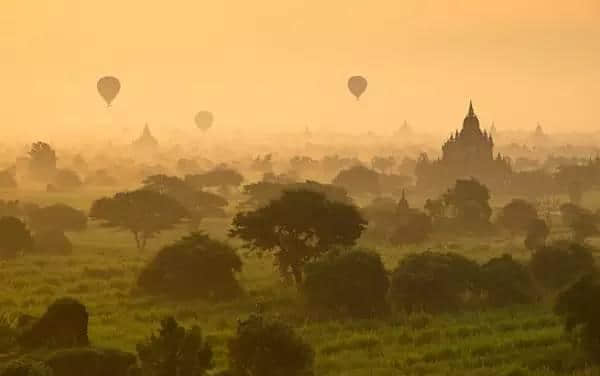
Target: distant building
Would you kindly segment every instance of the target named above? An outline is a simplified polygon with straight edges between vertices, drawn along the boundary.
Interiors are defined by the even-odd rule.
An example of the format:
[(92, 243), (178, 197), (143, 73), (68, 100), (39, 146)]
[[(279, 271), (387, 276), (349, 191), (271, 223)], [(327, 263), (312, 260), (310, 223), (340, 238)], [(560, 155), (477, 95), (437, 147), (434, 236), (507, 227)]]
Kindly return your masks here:
[(146, 124), (140, 137), (133, 142), (132, 146), (135, 152), (140, 154), (149, 155), (153, 154), (157, 152), (159, 147), (159, 144), (155, 137), (151, 133), (148, 124)]
[(445, 189), (451, 186), (457, 179), (474, 177), (489, 185), (502, 184), (511, 171), (509, 161), (499, 154), (494, 158), (493, 150), (494, 144), (492, 136), (485, 131), (481, 130), (479, 120), (470, 102), (468, 112), (463, 122), (462, 129), (450, 135), (449, 139), (442, 145), (442, 155), (440, 159), (430, 161), (426, 154), (422, 154), (416, 166), (417, 185), (423, 188), (432, 188)]

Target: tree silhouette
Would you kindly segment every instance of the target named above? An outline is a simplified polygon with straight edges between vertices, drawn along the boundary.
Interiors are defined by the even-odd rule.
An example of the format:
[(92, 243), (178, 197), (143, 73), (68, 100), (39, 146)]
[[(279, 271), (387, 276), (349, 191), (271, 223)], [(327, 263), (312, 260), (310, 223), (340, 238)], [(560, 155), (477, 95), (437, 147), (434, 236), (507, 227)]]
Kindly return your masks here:
[(230, 232), (230, 236), (239, 238), (244, 241), (247, 248), (257, 251), (274, 253), (278, 263), (279, 268), (284, 276), (291, 272), (298, 286), (302, 281), (302, 267), (308, 261), (330, 250), (336, 246), (352, 246), (359, 237), (365, 228), (366, 222), (354, 206), (343, 203), (327, 200), (324, 194), (307, 190), (298, 190), (294, 191), (285, 191), (279, 199), (272, 201), (266, 206), (252, 211), (238, 213), (233, 220)]
[(91, 218), (102, 221), (103, 226), (129, 231), (133, 234), (138, 250), (145, 250), (147, 239), (151, 238), (162, 231), (172, 228), (183, 221), (188, 215), (186, 209), (169, 196), (149, 190), (138, 190), (129, 192), (119, 192), (112, 197), (101, 198), (93, 203), (89, 214)]

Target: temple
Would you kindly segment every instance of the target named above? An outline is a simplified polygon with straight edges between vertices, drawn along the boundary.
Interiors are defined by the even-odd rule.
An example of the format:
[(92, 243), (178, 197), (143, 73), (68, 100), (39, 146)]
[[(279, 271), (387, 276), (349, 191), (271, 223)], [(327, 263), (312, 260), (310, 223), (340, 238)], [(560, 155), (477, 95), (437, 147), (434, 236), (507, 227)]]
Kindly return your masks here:
[(140, 137), (133, 142), (132, 145), (133, 149), (138, 153), (144, 154), (149, 155), (147, 154), (152, 154), (158, 151), (158, 146), (159, 146), (158, 142), (155, 137), (151, 133), (148, 124), (146, 124)]
[(474, 177), (488, 184), (501, 184), (506, 174), (510, 172), (510, 165), (507, 159), (498, 154), (495, 159), (493, 152), (494, 144), (492, 135), (481, 129), (479, 120), (471, 102), (461, 130), (451, 134), (448, 140), (443, 144), (441, 158), (431, 162), (424, 153), (420, 158), (416, 166), (417, 184), (424, 188), (441, 185), (447, 187), (453, 184), (456, 179)]

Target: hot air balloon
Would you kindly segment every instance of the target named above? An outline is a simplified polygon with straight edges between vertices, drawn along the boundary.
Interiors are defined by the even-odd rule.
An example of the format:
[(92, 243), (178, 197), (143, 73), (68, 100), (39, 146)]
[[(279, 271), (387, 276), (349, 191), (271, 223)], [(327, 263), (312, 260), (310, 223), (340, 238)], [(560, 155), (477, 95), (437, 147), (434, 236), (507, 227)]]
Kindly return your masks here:
[(368, 83), (366, 79), (362, 76), (353, 76), (349, 78), (348, 83), (348, 87), (351, 93), (355, 96), (358, 101), (360, 97), (363, 93), (364, 93), (367, 87)]
[(195, 118), (195, 122), (198, 128), (205, 132), (211, 127), (214, 119), (212, 113), (208, 111), (201, 111), (196, 114)]
[(97, 89), (99, 93), (105, 101), (109, 107), (114, 99), (115, 99), (120, 90), (121, 86), (119, 80), (116, 78), (111, 76), (107, 76), (99, 79), (97, 83)]

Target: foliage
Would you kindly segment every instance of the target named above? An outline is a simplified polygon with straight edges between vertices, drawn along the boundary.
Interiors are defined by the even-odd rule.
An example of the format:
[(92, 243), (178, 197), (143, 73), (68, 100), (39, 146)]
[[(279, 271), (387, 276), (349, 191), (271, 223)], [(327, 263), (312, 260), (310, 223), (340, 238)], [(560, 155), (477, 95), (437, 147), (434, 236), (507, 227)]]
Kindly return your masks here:
[(379, 174), (375, 171), (361, 165), (357, 165), (339, 172), (332, 182), (335, 185), (342, 187), (348, 191), (357, 194), (364, 194), (368, 193), (373, 194), (378, 194), (380, 191), (380, 187)]
[(239, 321), (236, 335), (228, 341), (229, 372), (231, 376), (309, 376), (313, 374), (314, 350), (296, 334), (291, 327), (278, 320), (270, 320), (259, 314), (253, 314), (247, 320)]
[(5, 189), (12, 189), (17, 188), (17, 183), (16, 178), (14, 172), (14, 170), (10, 169), (6, 169), (4, 170), (0, 170), (0, 188)]
[(14, 217), (0, 217), (0, 258), (6, 258), (15, 257), (19, 252), (32, 249), (32, 238), (30, 232), (22, 221)]
[(135, 355), (117, 350), (109, 349), (103, 349), (88, 347), (61, 349), (54, 352), (49, 356), (46, 362), (53, 372), (53, 376), (104, 376), (108, 375), (113, 376), (131, 376), (130, 370), (135, 367), (136, 363)]
[(572, 229), (573, 233), (573, 239), (577, 242), (582, 242), (589, 237), (598, 234), (599, 232), (597, 225), (600, 219), (596, 214), (591, 212), (588, 210), (571, 203), (561, 205), (560, 209), (562, 218), (564, 223)]
[(88, 327), (88, 314), (85, 306), (77, 300), (70, 298), (60, 298), (50, 305), (44, 315), (31, 326), (22, 333), (18, 340), (20, 345), (28, 349), (33, 349), (43, 347), (48, 347), (57, 348), (79, 346), (85, 346), (89, 344), (87, 331)]
[(86, 229), (87, 225), (87, 215), (82, 211), (76, 209), (64, 204), (57, 204), (53, 205), (34, 209), (29, 211), (27, 215), (27, 223), (34, 232), (48, 232), (52, 231), (61, 232), (82, 231)]
[(224, 209), (228, 204), (227, 200), (216, 194), (195, 189), (188, 183), (177, 177), (162, 175), (153, 175), (145, 179), (143, 188), (149, 190), (164, 194), (176, 200), (181, 206), (185, 207), (190, 216), (193, 228), (195, 230), (203, 218), (210, 217), (224, 217), (225, 213)]
[(305, 263), (330, 250), (336, 246), (353, 246), (365, 228), (366, 223), (354, 206), (338, 202), (329, 201), (324, 194), (306, 190), (284, 191), (280, 199), (272, 201), (266, 206), (252, 211), (238, 213), (233, 220), (230, 232), (230, 236), (239, 238), (245, 242), (245, 246), (251, 250), (274, 253), (281, 271), (284, 275), (291, 272), (298, 286), (302, 281), (302, 268)]
[(419, 311), (438, 312), (458, 310), (464, 302), (464, 296), (475, 290), (480, 277), (478, 264), (460, 255), (453, 253), (443, 253), (428, 251), (422, 253), (409, 255), (402, 260), (393, 272), (391, 282), (391, 295), (393, 303), (399, 308), (411, 312)]
[(186, 329), (178, 324), (174, 317), (167, 317), (161, 321), (161, 326), (157, 335), (153, 334), (144, 342), (137, 345), (137, 352), (140, 360), (143, 375), (152, 376), (183, 375), (188, 376), (202, 376), (213, 367), (213, 355), (211, 347), (203, 338), (200, 328), (195, 326), (190, 329)]
[(455, 216), (459, 223), (464, 226), (468, 231), (479, 230), (489, 225), (489, 221), (492, 211), (489, 204), (490, 196), (488, 188), (476, 180), (472, 178), (464, 180), (460, 179), (456, 180), (455, 186), (447, 191), (443, 196), (445, 205), (452, 207), (455, 212)]
[(241, 185), (244, 180), (243, 176), (235, 170), (228, 168), (217, 168), (205, 173), (190, 175), (185, 175), (185, 182), (191, 186), (200, 189), (207, 187), (237, 187)]
[(399, 245), (416, 244), (424, 242), (433, 230), (432, 220), (427, 214), (415, 209), (410, 209), (406, 212), (398, 216), (396, 226), (395, 224), (395, 229), (391, 238), (392, 243)]
[(94, 201), (90, 210), (89, 216), (94, 219), (103, 221), (104, 227), (112, 227), (132, 232), (136, 241), (137, 248), (141, 250), (145, 249), (147, 239), (151, 238), (162, 231), (172, 228), (183, 221), (188, 215), (187, 210), (175, 200), (166, 195), (149, 190), (139, 190), (135, 191), (117, 193), (111, 198), (104, 198)]
[(532, 221), (529, 225), (526, 237), (524, 241), (526, 248), (530, 250), (534, 250), (546, 244), (546, 240), (550, 233), (550, 230), (544, 220), (539, 218)]
[(573, 334), (576, 343), (582, 347), (594, 361), (600, 362), (600, 282), (598, 274), (590, 273), (579, 278), (579, 280), (563, 291), (559, 294), (555, 307), (555, 312), (563, 318), (566, 331)]
[(83, 184), (81, 179), (78, 174), (74, 171), (69, 169), (58, 169), (53, 179), (53, 184), (58, 190), (63, 191), (67, 191), (76, 189), (80, 188)]
[(40, 252), (46, 254), (60, 254), (64, 255), (72, 253), (72, 249), (73, 247), (71, 242), (62, 231), (50, 230), (48, 231), (36, 232), (33, 237), (33, 251)]
[(0, 376), (53, 376), (52, 370), (42, 362), (28, 358), (19, 358), (21, 359), (14, 360), (10, 362), (3, 367), (0, 367)]
[(531, 224), (538, 216), (536, 207), (532, 204), (524, 200), (518, 199), (513, 199), (512, 201), (503, 207), (498, 219), (499, 224), (513, 234), (521, 233), (527, 231)]
[(538, 248), (532, 255), (529, 266), (535, 278), (543, 287), (553, 289), (559, 289), (574, 281), (577, 277), (591, 272), (595, 270), (594, 259), (592, 255), (591, 250), (588, 246), (582, 244), (565, 241), (558, 241), (551, 244)]
[(332, 255), (306, 265), (305, 272), (306, 277), (303, 286), (303, 291), (310, 306), (314, 308), (338, 313), (355, 317), (369, 317), (383, 313), (387, 310), (386, 296), (389, 288), (389, 283), (384, 266), (379, 255), (373, 252), (354, 250), (336, 255)]
[(160, 250), (154, 258), (142, 271), (138, 279), (138, 285), (147, 292), (183, 297), (225, 298), (240, 294), (241, 288), (233, 273), (241, 271), (242, 261), (235, 251), (227, 244), (214, 240), (202, 233), (193, 233), (170, 245)]
[(29, 154), (30, 159), (29, 164), (29, 168), (31, 176), (36, 179), (42, 181), (48, 181), (55, 176), (57, 160), (56, 153), (50, 145), (44, 142), (37, 142), (32, 144)]
[(246, 207), (257, 208), (265, 206), (274, 200), (280, 199), (284, 191), (301, 190), (307, 190), (324, 194), (328, 200), (351, 204), (352, 200), (344, 188), (339, 187), (329, 184), (322, 184), (318, 182), (308, 180), (304, 182), (284, 184), (265, 181), (249, 184), (244, 186), (244, 192), (249, 198), (245, 205)]
[(485, 293), (487, 303), (493, 306), (504, 306), (516, 304), (528, 304), (534, 302), (537, 295), (535, 291), (533, 280), (526, 266), (521, 264), (513, 259), (510, 255), (506, 254), (505, 255), (491, 259), (481, 267), (481, 275), (480, 280), (481, 286)]

